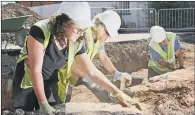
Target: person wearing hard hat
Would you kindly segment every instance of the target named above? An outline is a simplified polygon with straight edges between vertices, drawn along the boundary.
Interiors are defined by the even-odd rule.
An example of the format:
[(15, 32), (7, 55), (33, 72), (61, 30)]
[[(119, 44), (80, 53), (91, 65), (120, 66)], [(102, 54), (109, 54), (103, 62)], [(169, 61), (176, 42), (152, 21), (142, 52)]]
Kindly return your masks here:
[[(95, 83), (104, 88), (111, 93), (113, 93), (120, 103), (125, 106), (128, 106), (128, 102), (131, 98), (121, 91), (107, 79), (105, 77), (101, 72), (96, 69), (90, 59), (85, 52), (85, 48), (82, 42), (84, 31), (84, 29), (88, 27), (91, 21), (90, 19), (91, 15), (89, 4), (86, 2), (63, 2), (60, 7), (57, 14), (54, 15), (49, 19), (42, 20), (36, 23), (31, 27), (28, 35), (25, 40), (25, 45), (18, 60), (13, 81), (13, 109), (22, 109), (25, 111), (32, 111), (38, 109), (41, 114), (52, 114), (60, 112), (51, 106), (52, 102), (50, 98), (54, 97), (59, 97), (62, 102), (65, 102), (68, 87), (72, 69), (77, 69), (72, 66), (74, 61), (80, 65), (84, 68), (83, 75), (88, 75)], [(57, 93), (53, 92), (55, 89), (57, 85)], [(54, 106), (56, 103), (54, 101)]]
[[(93, 20), (93, 25), (87, 29), (86, 29), (85, 33), (87, 38), (86, 43), (87, 53), (91, 60), (97, 55), (101, 63), (104, 67), (113, 77), (112, 79), (113, 83), (120, 80), (126, 80), (126, 82), (132, 81), (132, 79), (130, 75), (128, 73), (124, 72), (119, 72), (113, 64), (106, 53), (104, 48), (104, 44), (106, 40), (106, 39), (111, 38), (118, 36), (118, 29), (119, 29), (121, 25), (121, 21), (120, 17), (116, 12), (111, 10), (107, 10), (102, 13), (95, 16)], [(92, 82), (92, 81), (89, 76), (86, 75), (82, 80), (80, 79), (79, 79), (77, 84), (81, 84), (83, 81), (90, 89), (94, 89), (101, 90), (101, 89), (99, 86)], [(75, 69), (74, 71), (78, 70), (80, 73), (83, 72), (79, 69)]]
[(179, 65), (180, 65), (178, 69), (183, 69), (184, 67), (184, 61), (183, 57), (181, 44), (179, 38), (179, 36), (172, 32), (166, 32), (163, 27), (157, 26), (153, 26), (150, 30), (151, 40), (149, 44), (149, 52), (150, 58), (149, 56), (148, 73), (148, 78), (150, 78), (154, 76), (163, 74), (167, 72), (172, 71), (176, 69), (176, 59), (177, 57), (179, 61)]

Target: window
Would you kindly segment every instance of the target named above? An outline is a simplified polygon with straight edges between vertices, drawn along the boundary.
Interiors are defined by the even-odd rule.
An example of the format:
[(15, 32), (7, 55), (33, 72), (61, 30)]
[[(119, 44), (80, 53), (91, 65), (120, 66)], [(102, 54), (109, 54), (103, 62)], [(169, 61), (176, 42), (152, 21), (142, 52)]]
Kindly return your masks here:
[(130, 8), (130, 2), (128, 0), (127, 2), (126, 1), (120, 2), (119, 3), (119, 9), (128, 9), (126, 10), (124, 10), (122, 13), (122, 15), (129, 15), (130, 14), (130, 10), (127, 10)]

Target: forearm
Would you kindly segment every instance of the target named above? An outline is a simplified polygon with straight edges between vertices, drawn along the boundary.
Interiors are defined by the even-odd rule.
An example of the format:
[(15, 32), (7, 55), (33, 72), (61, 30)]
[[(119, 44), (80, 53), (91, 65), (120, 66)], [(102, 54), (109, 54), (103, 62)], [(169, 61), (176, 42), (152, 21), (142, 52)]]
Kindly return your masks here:
[(184, 62), (183, 55), (181, 55), (177, 58), (179, 59), (179, 64), (180, 66), (184, 66)]
[(117, 70), (109, 58), (110, 57), (105, 57), (104, 60), (101, 61), (101, 62), (104, 67), (110, 74), (114, 75), (114, 74)]
[(179, 64), (180, 66), (184, 66), (184, 62), (183, 55), (181, 49), (176, 52), (176, 56), (178, 57)]
[(29, 75), (32, 76), (29, 78), (31, 78), (34, 91), (39, 102), (42, 101), (46, 100), (46, 98), (44, 88), (44, 84), (42, 74), (41, 72), (30, 72), (33, 73)]
[(87, 75), (85, 74), (88, 73), (84, 70), (86, 69), (84, 69), (79, 65), (74, 62), (72, 66), (71, 71), (73, 76), (83, 77)]
[(118, 88), (109, 81), (105, 75), (96, 68), (94, 67), (93, 71), (94, 69), (94, 74), (93, 75), (89, 75), (89, 76), (93, 82), (94, 82), (98, 85), (105, 89), (109, 92), (111, 93), (116, 92), (120, 91), (119, 90)]

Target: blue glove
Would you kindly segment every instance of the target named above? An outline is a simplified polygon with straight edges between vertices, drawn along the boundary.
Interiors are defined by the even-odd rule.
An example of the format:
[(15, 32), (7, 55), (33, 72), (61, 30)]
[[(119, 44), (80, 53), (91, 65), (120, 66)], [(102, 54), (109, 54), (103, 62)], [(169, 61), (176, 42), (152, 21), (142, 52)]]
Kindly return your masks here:
[(99, 86), (94, 83), (93, 82), (89, 77), (89, 76), (86, 75), (82, 80), (83, 82), (87, 84), (88, 88), (91, 90), (97, 90), (102, 91), (103, 89)]
[(92, 81), (89, 77), (89, 76), (86, 75), (83, 79), (82, 77), (82, 81), (86, 83), (86, 84), (90, 86), (90, 85), (94, 83)]
[(113, 82), (114, 81), (120, 80), (118, 79), (120, 78), (122, 73), (118, 71), (116, 71), (113, 78)]

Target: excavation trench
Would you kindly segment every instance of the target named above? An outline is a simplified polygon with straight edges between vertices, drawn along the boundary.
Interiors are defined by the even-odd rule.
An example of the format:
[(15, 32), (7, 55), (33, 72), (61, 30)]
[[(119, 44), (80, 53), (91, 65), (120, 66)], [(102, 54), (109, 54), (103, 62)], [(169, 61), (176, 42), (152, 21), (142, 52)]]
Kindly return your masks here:
[[(125, 93), (137, 100), (143, 103), (144, 109), (142, 114), (149, 115), (171, 115), (188, 115), (194, 113), (194, 49), (194, 34), (186, 35), (182, 34), (182, 43), (184, 50), (184, 56), (185, 62), (184, 66), (188, 69), (178, 70), (174, 72), (169, 73), (167, 79), (162, 81), (157, 81), (153, 83), (147, 83), (129, 88), (125, 89)], [(126, 38), (122, 36), (119, 40), (121, 42), (111, 42), (105, 43), (105, 48), (108, 55), (115, 66), (119, 71), (131, 73), (133, 75), (145, 78), (147, 77), (147, 68), (148, 58), (147, 54), (148, 50), (148, 39), (139, 39), (147, 36), (141, 34), (136, 38), (131, 36)], [(81, 85), (73, 88), (73, 93), (71, 103), (59, 105), (55, 107), (62, 109), (62, 114), (75, 115), (106, 115), (104, 114), (113, 115), (130, 115), (128, 114), (137, 115), (141, 112), (135, 111), (135, 108), (123, 108), (119, 105), (113, 105), (111, 101), (104, 98), (99, 98), (104, 97), (103, 93), (98, 93), (98, 97), (96, 95), (83, 85)], [(1, 111), (4, 111), (3, 115), (14, 115), (18, 114), (23, 115), (31, 115), (36, 113), (29, 113), (19, 110), (14, 113), (10, 112), (12, 103), (11, 99), (12, 95), (12, 81), (16, 64), (17, 58), (18, 60), (19, 50), (8, 50), (6, 51), (2, 49), (1, 72)], [(4, 18), (27, 15), (34, 15), (26, 22), (29, 26), (41, 19), (38, 15), (27, 8), (18, 4), (9, 4), (2, 7), (2, 19)], [(108, 75), (107, 72), (96, 58), (93, 62), (99, 70), (101, 70), (104, 74)], [(11, 36), (13, 36), (9, 34), (2, 34), (2, 41), (5, 40)], [(128, 41), (121, 41), (121, 39), (125, 39)]]
[[(168, 115), (169, 113), (185, 115), (190, 114), (194, 112), (193, 108), (194, 102), (193, 98), (194, 92), (193, 88), (194, 84), (193, 74), (194, 70), (192, 67), (194, 67), (194, 44), (190, 44), (182, 42), (184, 49), (185, 67), (192, 69), (183, 70), (183, 72), (178, 71), (171, 74), (170, 75), (171, 78), (168, 85), (164, 82), (148, 83), (147, 85), (133, 86), (135, 87), (125, 89), (125, 93), (129, 95), (133, 98), (141, 102), (146, 105), (145, 108), (144, 113), (153, 114)], [(122, 42), (110, 42), (105, 44), (106, 51), (111, 60), (116, 67), (119, 71), (131, 73), (133, 75), (145, 78), (147, 77), (147, 40), (143, 39), (141, 40), (137, 40)], [(135, 109), (129, 108), (128, 110), (121, 108), (119, 110), (118, 106), (113, 106), (112, 104), (113, 102), (108, 99), (106, 101), (106, 96), (101, 93), (96, 94), (92, 92), (86, 87), (83, 85), (81, 85), (73, 88), (73, 93), (71, 103), (67, 104), (58, 105), (57, 107), (61, 108), (65, 106), (71, 111), (66, 111), (74, 115), (81, 114), (85, 115), (86, 113), (91, 114), (102, 114), (106, 113), (111, 114), (127, 114), (129, 113), (136, 114)], [(1, 86), (2, 92), (2, 110), (11, 110), (11, 97), (12, 91), (11, 86), (15, 68), (17, 57), (18, 59), (19, 50), (12, 51), (8, 51), (2, 50), (2, 82)], [(109, 75), (103, 68), (99, 61), (96, 59), (93, 61), (97, 68), (101, 70), (104, 74)], [(71, 108), (74, 104), (74, 108), (80, 107), (80, 102), (89, 109), (84, 108), (80, 108), (77, 112), (73, 112)], [(105, 110), (100, 109), (104, 107), (110, 108)], [(22, 111), (16, 111), (24, 114), (28, 114)], [(102, 102), (107, 103), (106, 105), (102, 104), (97, 104)], [(185, 76), (186, 79), (179, 79), (176, 77), (182, 78)], [(92, 111), (95, 106), (97, 111)], [(3, 113), (6, 114), (11, 112), (9, 111)], [(188, 75), (184, 75), (185, 73), (189, 73)], [(162, 88), (166, 86), (165, 90)], [(161, 88), (155, 88), (159, 86)], [(16, 114), (15, 112), (10, 114)], [(31, 113), (27, 113), (30, 115)]]
[[(105, 47), (108, 55), (111, 59), (113, 63), (119, 71), (123, 71), (131, 73), (132, 72), (134, 72), (143, 68), (147, 68), (147, 40), (141, 40), (137, 41), (133, 41), (117, 43), (106, 43)], [(11, 108), (11, 97), (12, 91), (11, 86), (14, 73), (14, 70), (16, 65), (16, 61), (18, 57), (19, 53), (19, 50), (12, 51), (12, 50), (7, 51), (3, 50), (2, 51), (2, 82), (1, 87), (2, 85), (2, 109), (5, 110), (10, 110)], [(99, 63), (97, 59), (95, 59), (94, 62), (98, 69), (100, 69), (103, 73), (107, 74), (107, 72), (103, 69), (101, 64)]]

